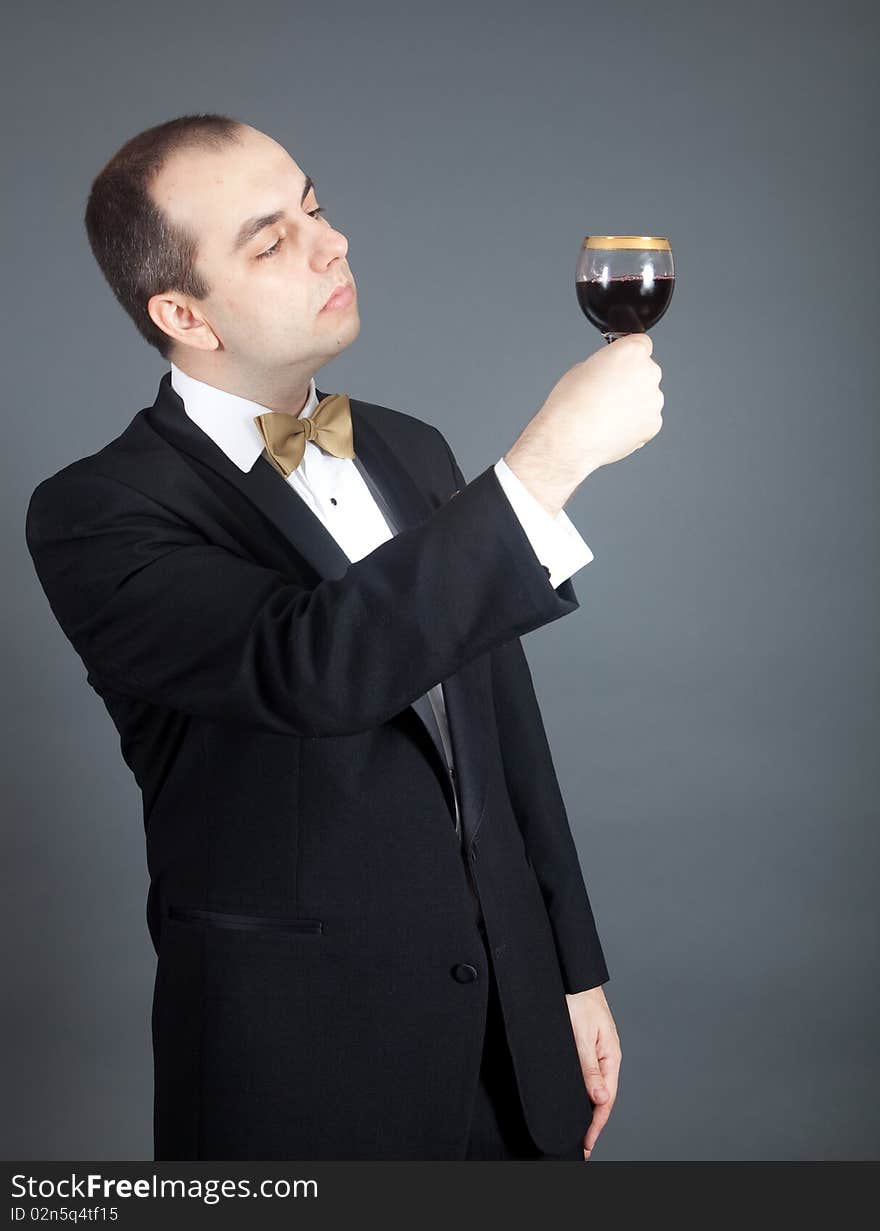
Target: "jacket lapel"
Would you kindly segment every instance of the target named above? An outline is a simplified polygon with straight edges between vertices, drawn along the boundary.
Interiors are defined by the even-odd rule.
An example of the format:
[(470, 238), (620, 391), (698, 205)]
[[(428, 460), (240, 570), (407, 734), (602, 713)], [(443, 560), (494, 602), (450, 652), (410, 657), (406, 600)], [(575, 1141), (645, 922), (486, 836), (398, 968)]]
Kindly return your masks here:
[[(291, 548), (323, 578), (340, 578), (352, 563), (328, 530), (273, 466), (260, 457), (249, 472), (242, 471), (186, 414), (182, 400), (173, 388), (169, 372), (162, 377), (156, 401), (147, 413), (151, 426), (180, 451), (233, 486), (279, 529)], [(483, 817), (488, 771), (486, 736), (487, 723), (481, 719), (481, 705), (492, 703), (487, 664), (476, 659), (442, 682), (460, 804), (463, 846), (469, 848)], [(383, 498), (393, 529), (399, 532), (422, 522), (438, 507), (422, 492), (385, 438), (374, 427), (358, 400), (350, 398), (356, 464), (368, 483)], [(411, 705), (403, 712), (437, 771), (454, 815), (445, 759)], [(328, 396), (315, 388), (319, 400)]]

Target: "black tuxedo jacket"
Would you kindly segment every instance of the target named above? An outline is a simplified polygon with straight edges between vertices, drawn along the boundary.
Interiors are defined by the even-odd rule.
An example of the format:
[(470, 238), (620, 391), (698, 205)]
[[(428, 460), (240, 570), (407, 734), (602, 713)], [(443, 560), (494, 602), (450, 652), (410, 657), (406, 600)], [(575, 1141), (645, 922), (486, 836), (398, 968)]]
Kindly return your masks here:
[[(528, 1128), (541, 1151), (559, 1153), (587, 1129), (591, 1112), (564, 997), (609, 979), (520, 637), (579, 607), (570, 579), (554, 590), (491, 466), (468, 484), (439, 430), (401, 411), (351, 399), (355, 451), (396, 518), (397, 536), (352, 564), (317, 517), (263, 457), (245, 474), (188, 418), (166, 372), (153, 405), (138, 412), (118, 438), (39, 483), (27, 507), (26, 542), (49, 603), (119, 732), (122, 754), (142, 791), (150, 884), (146, 917), (157, 957), (153, 1012), (155, 1159), (420, 1159), (464, 1157), (481, 1056), (491, 961)], [(442, 680), (461, 803), (463, 843), (455, 836), (448, 770), (411, 703)]]

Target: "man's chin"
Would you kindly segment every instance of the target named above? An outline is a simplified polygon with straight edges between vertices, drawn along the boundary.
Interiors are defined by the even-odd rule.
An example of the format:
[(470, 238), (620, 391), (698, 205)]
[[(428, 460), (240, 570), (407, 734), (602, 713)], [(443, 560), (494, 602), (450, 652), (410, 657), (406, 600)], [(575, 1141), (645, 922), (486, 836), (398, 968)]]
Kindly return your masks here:
[(332, 353), (337, 353), (356, 339), (360, 331), (361, 323), (356, 302), (350, 309), (330, 314), (328, 322), (322, 322), (322, 332), (328, 340), (332, 337)]

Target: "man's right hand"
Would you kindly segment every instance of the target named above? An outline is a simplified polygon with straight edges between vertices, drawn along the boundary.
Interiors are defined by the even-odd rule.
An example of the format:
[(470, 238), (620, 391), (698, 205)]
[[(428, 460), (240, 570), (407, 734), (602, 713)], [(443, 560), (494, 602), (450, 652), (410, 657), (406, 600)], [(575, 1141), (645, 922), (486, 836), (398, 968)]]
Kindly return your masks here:
[(566, 371), (550, 392), (547, 400), (503, 457), (508, 466), (550, 513), (556, 516), (582, 481), (595, 469), (628, 456), (660, 432), (664, 398), (659, 386), (663, 371), (652, 357), (653, 341), (647, 333), (629, 334), (598, 350)]

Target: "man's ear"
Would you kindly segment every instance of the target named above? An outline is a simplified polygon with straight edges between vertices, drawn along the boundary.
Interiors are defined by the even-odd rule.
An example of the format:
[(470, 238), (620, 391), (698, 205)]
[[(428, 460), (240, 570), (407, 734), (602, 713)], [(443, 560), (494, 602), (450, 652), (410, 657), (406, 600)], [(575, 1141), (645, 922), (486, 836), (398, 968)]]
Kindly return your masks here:
[(167, 292), (151, 296), (147, 305), (148, 312), (155, 325), (180, 345), (208, 351), (219, 349), (220, 340), (205, 317), (188, 303), (185, 297), (175, 292)]

